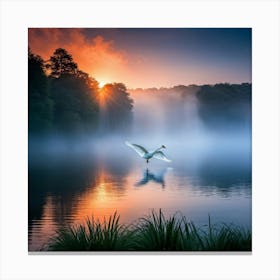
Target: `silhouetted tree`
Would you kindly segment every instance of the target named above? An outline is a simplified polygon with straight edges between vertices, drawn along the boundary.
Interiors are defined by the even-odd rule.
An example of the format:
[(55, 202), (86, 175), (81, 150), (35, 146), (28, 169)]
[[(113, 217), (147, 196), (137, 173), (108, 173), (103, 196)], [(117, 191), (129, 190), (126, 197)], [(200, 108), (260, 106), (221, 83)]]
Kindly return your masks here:
[(61, 75), (66, 74), (76, 74), (78, 70), (78, 66), (77, 65), (73, 60), (72, 56), (64, 49), (60, 48), (58, 48), (50, 58), (50, 59), (46, 65), (46, 68), (50, 70), (50, 74), (52, 77), (59, 78)]
[(43, 61), (41, 57), (33, 54), (29, 48), (28, 53), (28, 124), (30, 133), (38, 133), (45, 132), (50, 130), (52, 126), (53, 114), (53, 103), (50, 97), (49, 92), (48, 81), (43, 69), (44, 69)]
[(97, 123), (98, 113), (98, 106), (96, 98), (98, 90), (98, 83), (86, 73), (78, 69), (78, 65), (74, 62), (72, 56), (64, 49), (60, 48), (55, 50), (54, 54), (50, 58), (45, 67), (50, 71), (49, 75), (51, 96), (54, 101), (54, 127), (57, 132), (64, 133), (68, 132), (85, 133), (85, 132), (94, 131)]
[(106, 120), (104, 124), (106, 129), (115, 130), (128, 130), (132, 122), (132, 115), (133, 101), (130, 97), (124, 84), (120, 83), (114, 83), (112, 84), (106, 84), (100, 91), (101, 107), (100, 109), (103, 113), (100, 117)]

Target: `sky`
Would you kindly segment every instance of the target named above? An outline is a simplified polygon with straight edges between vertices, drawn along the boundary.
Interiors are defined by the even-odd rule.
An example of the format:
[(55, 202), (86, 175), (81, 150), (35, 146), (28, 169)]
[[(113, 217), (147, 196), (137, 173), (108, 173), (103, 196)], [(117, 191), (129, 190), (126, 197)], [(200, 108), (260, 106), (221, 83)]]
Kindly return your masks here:
[(251, 28), (245, 28), (30, 28), (28, 42), (32, 52), (41, 56), (44, 60), (48, 60), (56, 48), (64, 48), (70, 53), (80, 69), (96, 79), (102, 85), (113, 82), (122, 82), (129, 88), (169, 87), (177, 85), (228, 83), (234, 83), (251, 82)]

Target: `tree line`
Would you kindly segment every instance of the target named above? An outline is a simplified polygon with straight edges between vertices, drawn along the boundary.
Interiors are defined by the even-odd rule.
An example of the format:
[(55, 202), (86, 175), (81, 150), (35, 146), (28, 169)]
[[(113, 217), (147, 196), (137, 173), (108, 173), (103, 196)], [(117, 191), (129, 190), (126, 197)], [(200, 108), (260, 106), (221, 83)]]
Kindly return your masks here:
[(98, 82), (88, 74), (80, 70), (70, 54), (64, 49), (58, 48), (54, 52), (50, 59), (45, 61), (39, 56), (35, 54), (29, 49), (28, 54), (28, 122), (30, 134), (54, 133), (65, 134), (70, 133), (74, 134), (111, 132), (128, 129), (132, 119), (133, 100), (130, 97), (124, 84), (120, 83), (107, 84), (102, 88), (100, 88)]
[(146, 88), (148, 89), (138, 88), (130, 91), (135, 97), (140, 95), (148, 97), (151, 96), (157, 97), (161, 100), (167, 100), (169, 108), (175, 108), (174, 112), (169, 112), (172, 121), (172, 115), (181, 114), (180, 122), (188, 122), (187, 117), (184, 117), (183, 112), (186, 108), (186, 104), (197, 104), (198, 112), (200, 118), (207, 127), (212, 128), (228, 125), (233, 126), (242, 126), (245, 128), (251, 127), (252, 95), (252, 87), (251, 83), (234, 84), (224, 83), (218, 83), (220, 84), (208, 85), (191, 85), (187, 86), (183, 85), (179, 85), (168, 88)]

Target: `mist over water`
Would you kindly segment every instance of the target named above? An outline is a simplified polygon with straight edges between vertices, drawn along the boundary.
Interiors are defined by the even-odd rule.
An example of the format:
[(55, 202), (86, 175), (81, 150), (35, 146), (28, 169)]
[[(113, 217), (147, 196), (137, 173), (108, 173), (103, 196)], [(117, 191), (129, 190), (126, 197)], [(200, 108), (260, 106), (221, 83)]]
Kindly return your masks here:
[(129, 140), (133, 143), (145, 145), (150, 149), (155, 149), (163, 144), (167, 146), (167, 150), (163, 151), (173, 159), (172, 165), (176, 165), (181, 166), (191, 160), (190, 169), (196, 161), (196, 164), (210, 157), (230, 162), (232, 158), (233, 163), (238, 157), (250, 165), (251, 155), (251, 127), (242, 124), (228, 123), (220, 124), (216, 127), (208, 127), (201, 118), (199, 114), (199, 102), (196, 97), (192, 95), (182, 101), (179, 94), (173, 93), (164, 96), (164, 94), (152, 95), (147, 94), (140, 97), (132, 94), (135, 104), (133, 128)]
[[(200, 102), (195, 95), (190, 95), (182, 100), (181, 95), (174, 92), (174, 94), (130, 94), (134, 101), (132, 128), (122, 133), (107, 131), (105, 126), (100, 134), (66, 139), (53, 136), (39, 140), (29, 139), (29, 250), (37, 250), (52, 235), (59, 226), (76, 223), (93, 214), (100, 218), (107, 217), (116, 210), (121, 214), (121, 221), (130, 222), (154, 209), (162, 208), (168, 215), (180, 211), (188, 218), (201, 225), (205, 224), (209, 213), (214, 222), (233, 223), (251, 228), (251, 127), (245, 122), (221, 122), (217, 119), (217, 125), (209, 126), (201, 116)], [(173, 161), (169, 163), (153, 159), (148, 164), (131, 149), (125, 145), (125, 141), (142, 145), (150, 151), (164, 145), (168, 148), (162, 151)], [(102, 125), (106, 126), (107, 120), (103, 115)]]

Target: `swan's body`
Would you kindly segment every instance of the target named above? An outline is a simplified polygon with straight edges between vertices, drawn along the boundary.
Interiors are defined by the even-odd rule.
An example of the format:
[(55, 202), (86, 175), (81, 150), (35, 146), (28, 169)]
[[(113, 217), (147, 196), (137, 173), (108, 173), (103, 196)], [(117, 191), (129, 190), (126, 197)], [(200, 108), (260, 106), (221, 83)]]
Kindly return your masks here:
[(163, 152), (162, 153), (161, 149), (167, 148), (163, 145), (159, 148), (153, 151), (148, 151), (143, 147), (139, 145), (135, 144), (132, 144), (127, 141), (124, 143), (131, 148), (141, 157), (145, 159), (146, 159), (147, 164), (151, 158), (154, 158), (168, 162), (171, 162), (171, 160), (167, 158)]

